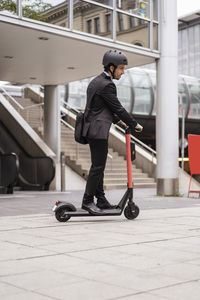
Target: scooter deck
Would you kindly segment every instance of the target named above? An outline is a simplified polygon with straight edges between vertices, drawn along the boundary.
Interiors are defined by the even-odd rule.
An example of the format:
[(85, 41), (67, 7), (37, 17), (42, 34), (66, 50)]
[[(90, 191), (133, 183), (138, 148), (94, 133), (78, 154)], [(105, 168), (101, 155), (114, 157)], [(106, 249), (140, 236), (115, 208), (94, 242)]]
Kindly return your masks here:
[(117, 215), (121, 215), (122, 211), (120, 208), (110, 209), (105, 210), (101, 210), (101, 212), (97, 214), (93, 214), (87, 211), (80, 208), (76, 208), (78, 209), (75, 211), (69, 211), (65, 212), (63, 216), (79, 217), (80, 216), (108, 216)]

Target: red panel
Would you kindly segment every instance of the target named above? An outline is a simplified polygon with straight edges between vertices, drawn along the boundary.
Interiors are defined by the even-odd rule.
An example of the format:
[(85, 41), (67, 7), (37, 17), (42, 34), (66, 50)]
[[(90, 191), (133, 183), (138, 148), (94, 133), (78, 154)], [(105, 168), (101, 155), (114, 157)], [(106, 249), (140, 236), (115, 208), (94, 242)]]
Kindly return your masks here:
[(131, 152), (131, 138), (130, 134), (126, 134), (125, 137), (126, 135), (126, 149), (127, 165), (127, 170), (128, 184), (128, 188), (133, 188), (133, 184), (132, 180), (133, 182), (132, 175), (132, 169)]
[(190, 135), (192, 134), (188, 135), (188, 145), (189, 159), (189, 163), (191, 175), (196, 174), (200, 174), (200, 135)]

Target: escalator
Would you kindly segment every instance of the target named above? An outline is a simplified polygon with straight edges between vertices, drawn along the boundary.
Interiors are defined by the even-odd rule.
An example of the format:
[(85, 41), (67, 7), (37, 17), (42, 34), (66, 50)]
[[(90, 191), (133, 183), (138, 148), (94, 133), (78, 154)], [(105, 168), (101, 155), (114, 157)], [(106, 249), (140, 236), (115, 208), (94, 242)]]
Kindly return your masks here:
[(19, 171), (19, 161), (17, 155), (14, 153), (10, 153), (2, 154), (0, 150), (0, 193), (4, 194), (11, 194), (13, 193), (13, 189), (16, 183), (17, 183)]
[[(19, 166), (17, 179), (14, 186), (18, 186), (21, 190), (49, 190), (49, 186), (53, 179), (55, 175), (55, 168), (53, 159), (51, 157), (43, 156), (36, 156), (34, 157), (27, 153), (14, 137), (10, 131), (6, 128), (4, 124), (0, 120), (0, 148), (2, 153), (14, 153), (17, 155), (19, 162)], [(1, 178), (6, 178), (6, 174), (12, 173), (12, 167), (7, 160), (7, 164), (4, 163), (3, 173)]]

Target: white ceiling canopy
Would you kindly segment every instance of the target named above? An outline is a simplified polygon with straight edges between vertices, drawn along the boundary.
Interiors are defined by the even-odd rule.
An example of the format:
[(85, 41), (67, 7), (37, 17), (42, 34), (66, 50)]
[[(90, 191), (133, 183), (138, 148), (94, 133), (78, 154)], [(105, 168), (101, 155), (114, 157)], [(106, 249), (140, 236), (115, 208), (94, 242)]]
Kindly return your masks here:
[(158, 52), (147, 49), (118, 42), (113, 42), (104, 38), (93, 36), (78, 32), (71, 31), (57, 26), (27, 19), (20, 19), (14, 16), (9, 16), (5, 14), (0, 14), (0, 80), (18, 83), (30, 83), (46, 85), (56, 85), (93, 76), (99, 73), (103, 70), (102, 61), (103, 54), (109, 49), (118, 49), (122, 51), (127, 55), (130, 67), (138, 66), (148, 64), (154, 62), (159, 56)]

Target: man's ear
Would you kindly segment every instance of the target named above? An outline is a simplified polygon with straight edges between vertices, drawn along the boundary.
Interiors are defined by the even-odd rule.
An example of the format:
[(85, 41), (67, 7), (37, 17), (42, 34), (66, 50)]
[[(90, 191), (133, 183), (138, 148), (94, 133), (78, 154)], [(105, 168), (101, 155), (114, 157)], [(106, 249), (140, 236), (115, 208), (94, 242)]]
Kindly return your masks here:
[(109, 68), (112, 73), (114, 70), (114, 66), (110, 66), (110, 68)]

